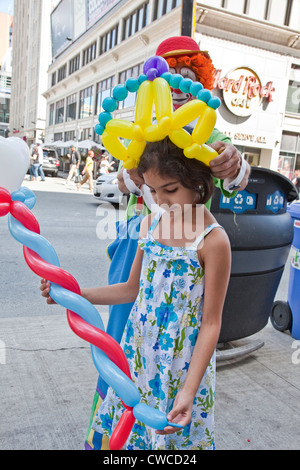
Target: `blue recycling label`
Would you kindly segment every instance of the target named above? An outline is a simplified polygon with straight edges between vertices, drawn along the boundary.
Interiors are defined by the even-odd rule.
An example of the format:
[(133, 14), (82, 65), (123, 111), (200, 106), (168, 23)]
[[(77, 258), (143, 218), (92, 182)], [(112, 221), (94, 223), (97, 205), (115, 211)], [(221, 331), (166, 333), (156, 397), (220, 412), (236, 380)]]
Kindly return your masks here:
[(236, 213), (243, 213), (249, 210), (254, 210), (256, 207), (257, 198), (257, 194), (251, 193), (245, 190), (239, 192), (234, 198), (228, 198), (222, 194), (219, 207), (224, 209), (228, 209)]
[(267, 195), (266, 208), (267, 210), (271, 210), (274, 213), (278, 212), (278, 211), (284, 207), (285, 202), (285, 198), (283, 194), (278, 190), (276, 190), (273, 194), (269, 194)]

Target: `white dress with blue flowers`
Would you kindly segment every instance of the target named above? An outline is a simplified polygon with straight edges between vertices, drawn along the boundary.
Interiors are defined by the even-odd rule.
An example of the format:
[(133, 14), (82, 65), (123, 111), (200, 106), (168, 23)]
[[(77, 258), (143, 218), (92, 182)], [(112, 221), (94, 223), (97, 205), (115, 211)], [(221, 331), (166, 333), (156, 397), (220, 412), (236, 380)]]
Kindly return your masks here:
[[(220, 225), (212, 223), (189, 247), (169, 247), (161, 244), (153, 238), (152, 233), (159, 220), (161, 212), (154, 219), (146, 238), (139, 240), (139, 246), (144, 251), (139, 292), (129, 317), (121, 343), (129, 362), (133, 381), (140, 391), (141, 401), (168, 414), (172, 408), (177, 392), (182, 388), (193, 352), (202, 318), (202, 310), (204, 287), (204, 271), (199, 262), (197, 252), (198, 245), (211, 230)], [(137, 421), (126, 443), (126, 450), (170, 450), (174, 449), (191, 450), (214, 449), (214, 406), (215, 384), (215, 353), (204, 375), (194, 401), (191, 423), (179, 432), (169, 435), (157, 435), (154, 430)], [(111, 388), (108, 392), (98, 411), (93, 424), (93, 429), (109, 437), (114, 429), (124, 410), (121, 402)]]

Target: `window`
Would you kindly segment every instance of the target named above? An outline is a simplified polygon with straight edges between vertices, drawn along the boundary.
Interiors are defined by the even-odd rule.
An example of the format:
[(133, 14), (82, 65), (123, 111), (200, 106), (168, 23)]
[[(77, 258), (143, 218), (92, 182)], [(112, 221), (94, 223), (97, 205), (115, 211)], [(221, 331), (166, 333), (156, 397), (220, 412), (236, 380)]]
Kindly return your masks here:
[(55, 124), (58, 124), (64, 122), (64, 98), (56, 103), (56, 109), (55, 120)]
[(53, 125), (54, 123), (54, 111), (55, 107), (54, 103), (50, 105), (49, 112), (49, 126)]
[(103, 100), (107, 97), (110, 97), (112, 94), (112, 90), (114, 86), (114, 77), (109, 78), (98, 83), (97, 82), (96, 89), (96, 97), (95, 110), (95, 114), (98, 115), (101, 113), (102, 109), (102, 104)]
[(286, 112), (298, 114), (300, 114), (300, 65), (293, 64), (292, 67), (290, 76), (291, 80), (290, 79), (289, 83), (286, 106)]
[(180, 5), (181, 5), (181, 0), (155, 0), (154, 9), (154, 20), (159, 18), (168, 13), (173, 9)]
[(51, 86), (54, 86), (56, 83), (56, 72), (54, 72), (53, 74), (52, 72), (51, 81)]
[(266, 19), (267, 11), (267, 0), (251, 0), (248, 5), (247, 15), (251, 17), (260, 20), (264, 20)]
[(281, 141), (281, 145), (280, 154), (278, 162), (278, 171), (283, 174), (287, 177), (291, 179), (295, 170), (300, 170), (300, 138), (299, 134), (294, 133), (290, 132), (283, 132)]
[(135, 34), (135, 33), (139, 31), (147, 25), (148, 23), (149, 6), (148, 2), (144, 4), (141, 7), (136, 10), (124, 20), (123, 37), (122, 39), (124, 40)]
[(96, 58), (96, 41), (83, 51), (82, 66), (85, 66)]
[(75, 140), (75, 130), (71, 130), (73, 131), (69, 131), (65, 132), (65, 142), (67, 142), (71, 140)]
[(63, 138), (63, 133), (61, 132), (59, 133), (54, 133), (54, 142), (59, 141), (61, 141)]
[(114, 47), (118, 44), (118, 25), (117, 25), (109, 31), (107, 33), (100, 37), (100, 44), (99, 55), (100, 55), (108, 51)]
[(76, 93), (71, 95), (66, 98), (66, 121), (71, 121), (76, 119), (76, 103), (77, 97)]
[(10, 111), (10, 99), (2, 97), (0, 97), (0, 122), (3, 123), (7, 124), (9, 123)]
[[(119, 74), (119, 83), (125, 83), (127, 79), (133, 77), (138, 78), (141, 73), (142, 73), (143, 69), (143, 64), (140, 64), (124, 71)], [(136, 101), (136, 93), (128, 93), (128, 97), (122, 102), (119, 103), (119, 109), (121, 109), (129, 107), (134, 106)]]
[(81, 91), (80, 92), (79, 114), (79, 119), (83, 119), (92, 115), (92, 110), (93, 90), (93, 86), (91, 86)]
[(66, 74), (67, 68), (66, 63), (65, 65), (58, 69), (58, 75), (57, 82), (59, 82), (66, 78)]
[(70, 75), (76, 71), (79, 70), (80, 64), (80, 54), (79, 54), (73, 58), (69, 62), (69, 75)]

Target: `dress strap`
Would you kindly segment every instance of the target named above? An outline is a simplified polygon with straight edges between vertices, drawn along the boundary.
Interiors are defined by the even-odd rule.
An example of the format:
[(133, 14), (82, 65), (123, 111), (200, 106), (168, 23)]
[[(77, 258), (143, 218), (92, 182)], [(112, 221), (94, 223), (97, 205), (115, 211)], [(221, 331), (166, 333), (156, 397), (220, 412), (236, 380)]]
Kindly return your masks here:
[(152, 234), (160, 220), (161, 217), (164, 211), (160, 210), (155, 216), (153, 220), (149, 229), (148, 233), (152, 235)]
[(217, 223), (212, 223), (214, 224), (209, 225), (202, 233), (201, 235), (197, 237), (193, 244), (188, 248), (196, 250), (198, 246), (208, 234), (215, 228), (222, 228), (223, 230), (223, 227)]

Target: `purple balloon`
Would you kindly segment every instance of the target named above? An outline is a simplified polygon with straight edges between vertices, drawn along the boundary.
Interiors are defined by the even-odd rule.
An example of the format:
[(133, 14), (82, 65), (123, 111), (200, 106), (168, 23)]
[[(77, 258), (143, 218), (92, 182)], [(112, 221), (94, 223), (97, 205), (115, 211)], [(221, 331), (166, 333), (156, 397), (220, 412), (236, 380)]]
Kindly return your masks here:
[[(148, 76), (147, 72), (151, 70), (152, 69), (156, 69), (157, 71), (157, 76), (161, 76), (164, 73), (169, 71), (169, 67), (167, 61), (163, 58), (159, 56), (153, 56), (146, 61), (143, 68), (143, 72)], [(152, 76), (153, 72), (151, 72)]]
[(153, 81), (154, 79), (158, 77), (158, 72), (156, 68), (151, 68), (147, 70), (146, 74), (149, 81)]

